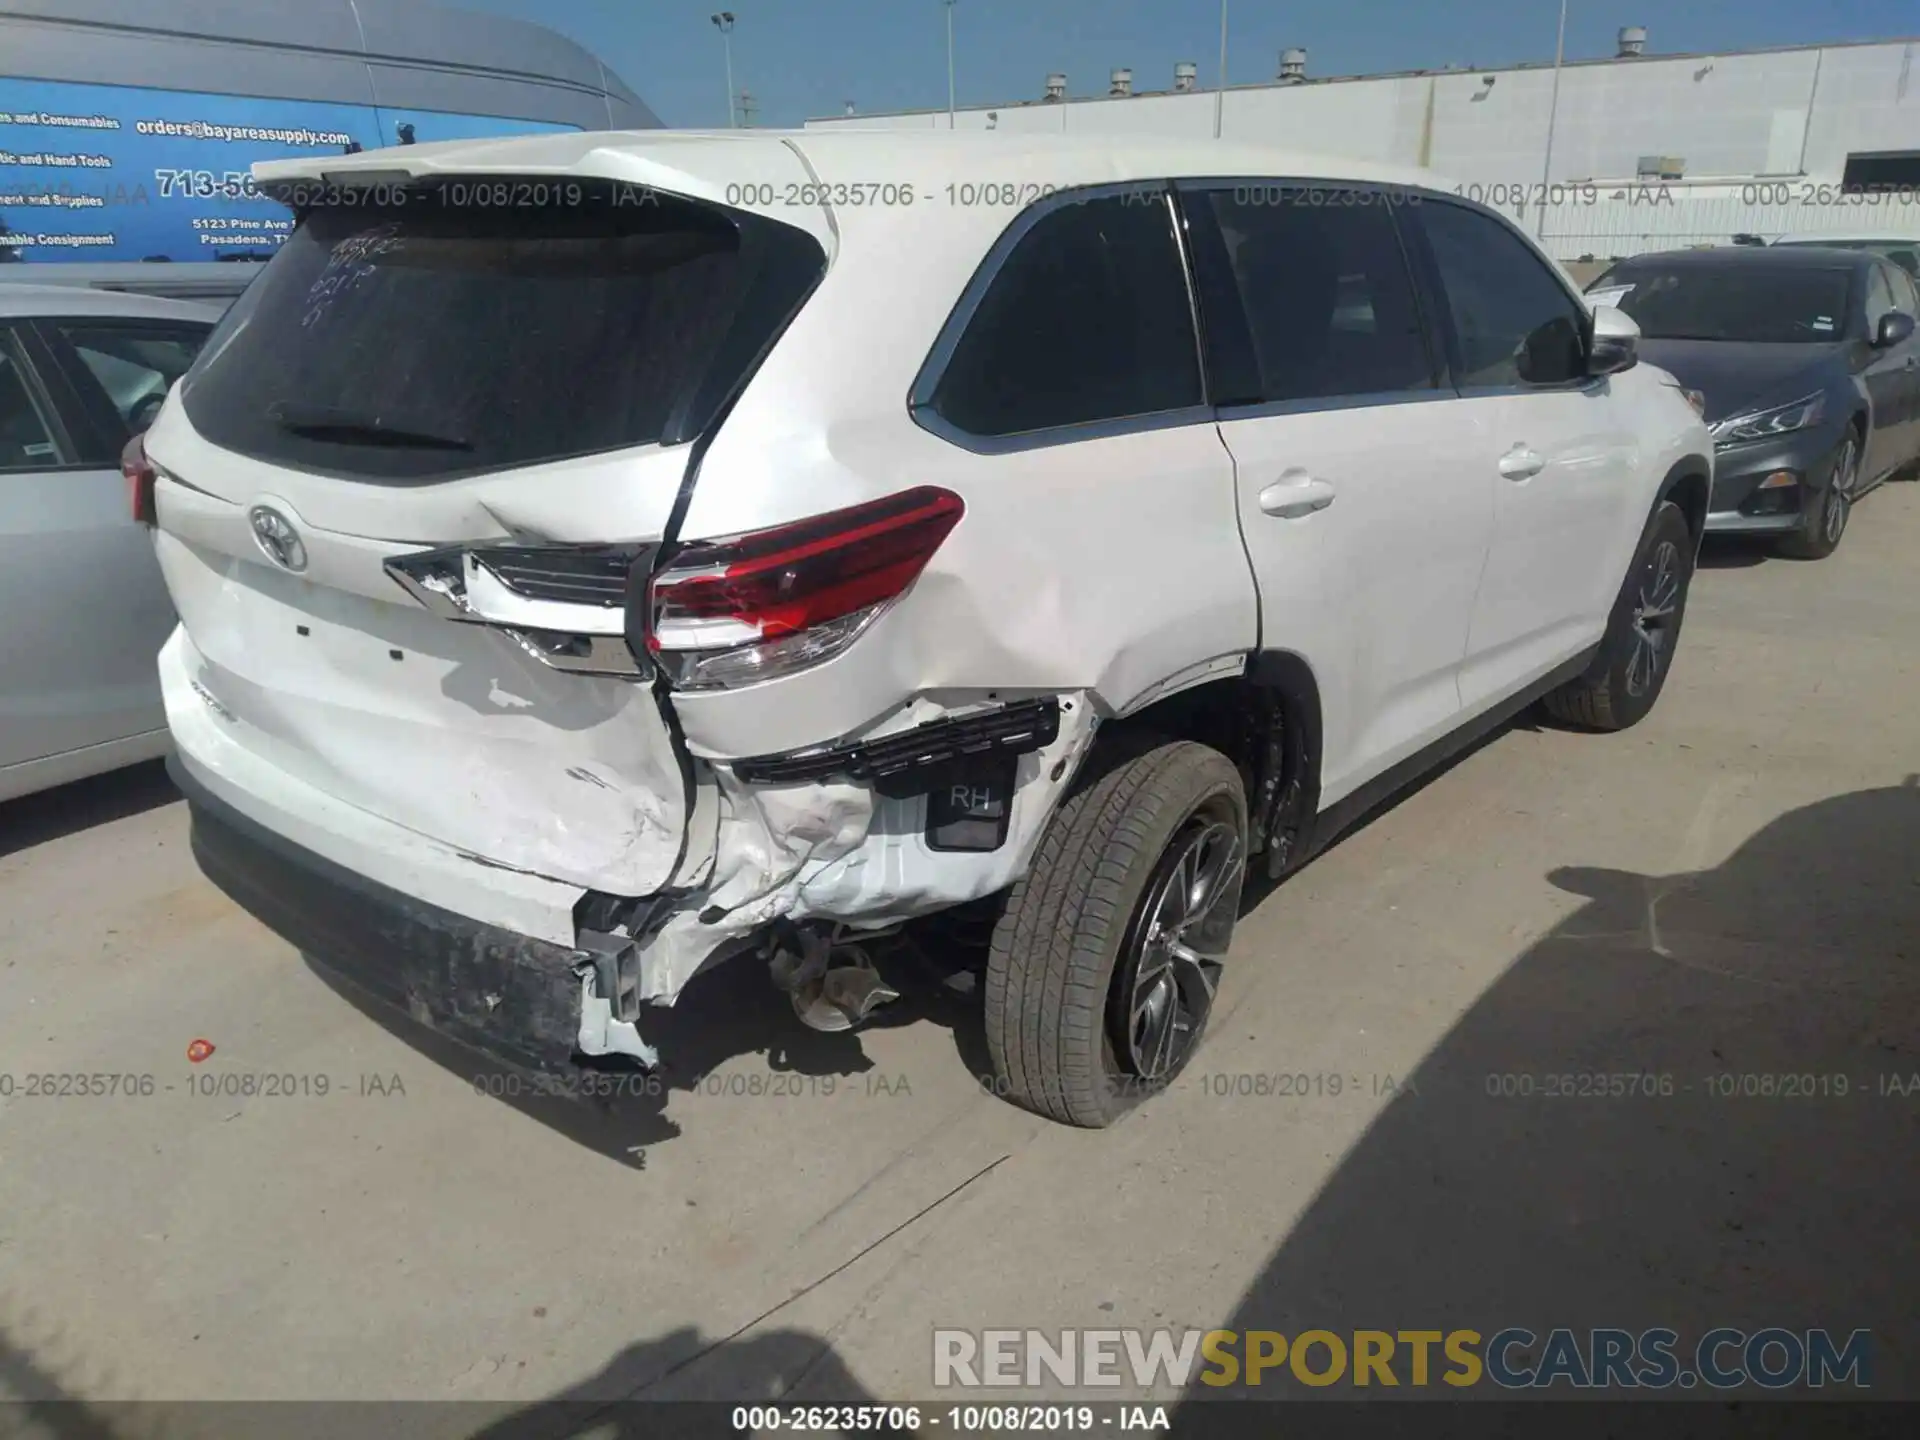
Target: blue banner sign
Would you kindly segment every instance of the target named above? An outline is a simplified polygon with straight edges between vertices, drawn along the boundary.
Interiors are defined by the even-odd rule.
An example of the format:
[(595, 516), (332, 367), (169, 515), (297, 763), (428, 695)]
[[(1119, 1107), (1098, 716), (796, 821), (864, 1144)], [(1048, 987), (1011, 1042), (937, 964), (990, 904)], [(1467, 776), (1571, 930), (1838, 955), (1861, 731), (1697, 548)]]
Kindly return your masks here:
[(183, 263), (263, 258), (283, 240), (292, 222), (285, 208), (256, 193), (249, 172), (253, 162), (438, 141), (572, 130), (572, 126), (542, 121), (339, 103), (261, 98), (0, 77), (0, 263), (168, 261)]

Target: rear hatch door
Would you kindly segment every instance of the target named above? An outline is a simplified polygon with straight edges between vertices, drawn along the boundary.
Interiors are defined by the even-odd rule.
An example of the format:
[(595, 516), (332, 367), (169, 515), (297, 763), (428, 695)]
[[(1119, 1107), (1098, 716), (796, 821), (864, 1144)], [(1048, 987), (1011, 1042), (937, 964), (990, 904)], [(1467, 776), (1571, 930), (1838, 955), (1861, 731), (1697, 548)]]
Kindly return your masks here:
[(147, 439), (158, 470), (159, 552), (187, 637), (192, 687), (233, 739), (283, 774), (487, 862), (615, 894), (643, 895), (667, 885), (684, 858), (687, 803), (682, 754), (645, 665), (625, 639), (628, 591), (668, 528), (694, 444), (818, 280), (827, 252), (811, 229), (724, 204), (727, 184), (753, 194), (805, 180), (805, 168), (784, 144), (669, 146), (680, 168), (572, 136), (471, 147), (430, 147), (401, 174), (380, 153), (353, 157), (340, 173), (275, 165), (259, 171), (300, 216), (292, 236), (223, 321)]

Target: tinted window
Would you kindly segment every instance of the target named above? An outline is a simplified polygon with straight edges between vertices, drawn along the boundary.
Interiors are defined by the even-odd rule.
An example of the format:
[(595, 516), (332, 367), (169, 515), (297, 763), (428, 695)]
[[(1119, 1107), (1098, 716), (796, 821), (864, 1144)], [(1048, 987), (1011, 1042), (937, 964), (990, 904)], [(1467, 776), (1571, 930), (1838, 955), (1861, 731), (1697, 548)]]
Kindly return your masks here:
[(1775, 243), (1787, 246), (1812, 246), (1868, 252), (1883, 256), (1910, 274), (1920, 274), (1920, 248), (1910, 243), (1866, 240), (1828, 239), (1815, 237), (1786, 239)]
[(1000, 436), (1055, 427), (1158, 413), (1202, 404), (1202, 390), (1189, 299), (1165, 199), (1157, 191), (1065, 204), (1040, 217), (1009, 253), (969, 322), (930, 400), (931, 409), (965, 433)]
[(567, 202), (539, 204), (454, 203), (512, 188), (455, 181), (392, 206), (346, 205), (311, 210), (221, 323), (182, 388), (186, 413), (205, 437), (223, 447), (296, 467), (395, 482), (417, 481), (693, 437), (801, 302), (825, 263), (819, 245), (794, 227), (659, 195), (646, 187), (547, 181), (524, 186)]
[(1595, 296), (1606, 294), (1638, 323), (1643, 336), (1650, 339), (1686, 339), (1754, 343), (1832, 343), (1846, 332), (1851, 271), (1749, 261), (1717, 263), (1648, 261), (1631, 261), (1614, 268), (1591, 288)]
[(1880, 319), (1895, 307), (1894, 295), (1888, 270), (1883, 265), (1870, 265), (1866, 298), (1866, 313), (1868, 334), (1872, 335), (1877, 328)]
[(145, 429), (157, 412), (170, 386), (188, 370), (210, 327), (164, 327), (101, 321), (60, 321), (58, 327), (100, 387), (125, 428), (130, 432)]
[(62, 464), (63, 460), (47, 419), (34, 395), (31, 383), (14, 351), (12, 336), (0, 329), (0, 470), (33, 470), (50, 468)]
[(1916, 292), (1912, 277), (1904, 269), (1896, 269), (1889, 272), (1889, 278), (1893, 288), (1895, 308), (1920, 319), (1920, 296)]
[(1584, 374), (1584, 316), (1573, 298), (1532, 248), (1501, 222), (1456, 205), (1433, 201), (1408, 212), (1419, 215), (1432, 248), (1460, 353), (1460, 384), (1468, 386), (1565, 383)]
[(1256, 186), (1211, 191), (1187, 203), (1207, 208), (1214, 225), (1196, 224), (1196, 261), (1217, 401), (1282, 401), (1432, 389), (1435, 379), (1403, 251), (1386, 204), (1367, 192)]

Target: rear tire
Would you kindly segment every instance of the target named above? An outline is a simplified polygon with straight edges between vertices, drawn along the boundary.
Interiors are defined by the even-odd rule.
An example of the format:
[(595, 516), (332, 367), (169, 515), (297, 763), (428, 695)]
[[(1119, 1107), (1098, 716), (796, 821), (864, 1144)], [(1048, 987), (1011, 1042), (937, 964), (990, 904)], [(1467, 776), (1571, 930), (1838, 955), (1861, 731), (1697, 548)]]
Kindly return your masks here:
[(1201, 1042), (1237, 914), (1246, 856), (1247, 807), (1239, 771), (1225, 755), (1195, 742), (1158, 742), (1111, 756), (1105, 769), (1080, 781), (1049, 822), (1027, 874), (1013, 887), (992, 939), (984, 991), (985, 1029), (997, 1093), (1018, 1105), (1067, 1124), (1103, 1128), (1177, 1077)]
[(1652, 709), (1665, 682), (1680, 633), (1695, 560), (1696, 541), (1679, 506), (1663, 500), (1651, 516), (1625, 578), (1595, 660), (1587, 674), (1548, 693), (1543, 702), (1550, 715), (1566, 723), (1600, 731), (1617, 731), (1638, 723)]
[(1776, 552), (1789, 558), (1815, 560), (1827, 558), (1837, 549), (1847, 527), (1859, 478), (1859, 465), (1863, 446), (1860, 431), (1850, 427), (1836, 456), (1829, 480), (1809, 514), (1804, 530), (1777, 541)]

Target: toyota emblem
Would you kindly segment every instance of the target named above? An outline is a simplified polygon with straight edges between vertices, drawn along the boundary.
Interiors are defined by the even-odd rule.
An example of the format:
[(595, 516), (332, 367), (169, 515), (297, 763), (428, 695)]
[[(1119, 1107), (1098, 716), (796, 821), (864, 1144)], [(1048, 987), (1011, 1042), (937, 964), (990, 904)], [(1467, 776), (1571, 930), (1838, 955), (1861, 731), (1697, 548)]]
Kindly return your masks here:
[(304, 545), (292, 523), (279, 511), (269, 505), (255, 505), (249, 513), (249, 521), (256, 542), (263, 553), (278, 566), (290, 572), (300, 572), (306, 570), (308, 559)]

